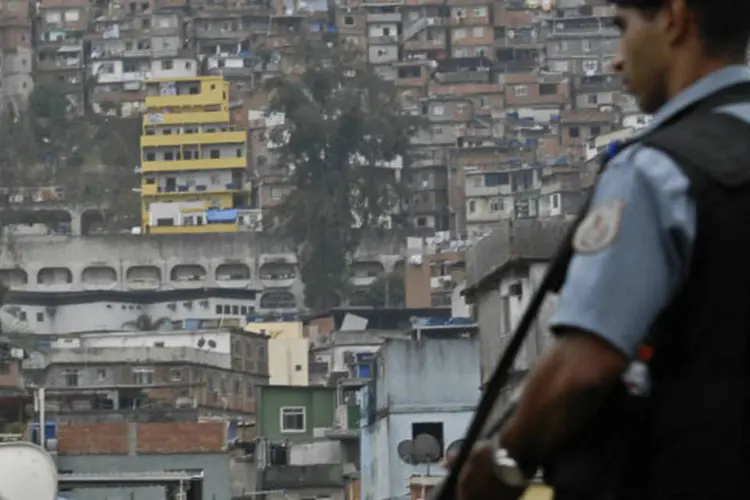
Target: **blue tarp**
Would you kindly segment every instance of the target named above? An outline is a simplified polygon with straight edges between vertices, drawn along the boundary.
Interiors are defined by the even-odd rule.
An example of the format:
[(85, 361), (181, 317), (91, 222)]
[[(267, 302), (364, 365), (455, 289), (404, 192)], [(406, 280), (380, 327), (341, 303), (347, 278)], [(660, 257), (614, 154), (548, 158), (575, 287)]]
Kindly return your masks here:
[(206, 219), (208, 223), (232, 222), (237, 220), (237, 209), (222, 209), (220, 210), (208, 210), (206, 214)]

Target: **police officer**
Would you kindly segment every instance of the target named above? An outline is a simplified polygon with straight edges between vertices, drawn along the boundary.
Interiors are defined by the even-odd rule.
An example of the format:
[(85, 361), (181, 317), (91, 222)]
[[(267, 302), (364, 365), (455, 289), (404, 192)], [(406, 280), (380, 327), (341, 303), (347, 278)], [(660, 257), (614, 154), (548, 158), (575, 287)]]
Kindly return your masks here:
[[(622, 383), (622, 376), (645, 343), (654, 350), (649, 362), (652, 390), (647, 410), (627, 448), (618, 453), (623, 457), (614, 491), (605, 492), (588, 487), (587, 498), (678, 500), (737, 500), (750, 498), (750, 73), (745, 59), (750, 31), (750, 0), (612, 0), (616, 5), (615, 21), (622, 34), (621, 50), (615, 65), (644, 112), (654, 116), (645, 132), (610, 159), (595, 188), (589, 211), (574, 234), (574, 253), (551, 325), (557, 340), (533, 369), (514, 415), (495, 438), (477, 445), (459, 479), (459, 500), (519, 498), (537, 467), (593, 428), (611, 403), (610, 396)], [(610, 431), (620, 433), (620, 421)]]

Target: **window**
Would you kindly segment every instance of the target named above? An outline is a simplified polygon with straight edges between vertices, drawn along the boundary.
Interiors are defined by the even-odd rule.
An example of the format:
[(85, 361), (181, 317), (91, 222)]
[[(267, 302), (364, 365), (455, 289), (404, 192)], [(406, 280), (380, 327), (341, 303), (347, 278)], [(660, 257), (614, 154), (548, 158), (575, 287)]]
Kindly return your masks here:
[(280, 188), (278, 188), (272, 187), (271, 189), (270, 196), (272, 200), (280, 200), (282, 197), (282, 193)]
[(555, 95), (557, 92), (557, 85), (555, 84), (540, 84), (539, 87), (539, 94), (542, 95)]
[(598, 95), (596, 94), (590, 94), (587, 96), (587, 100), (588, 104), (592, 104), (594, 105), (598, 104)]
[(245, 389), (245, 393), (246, 397), (251, 398), (253, 397), (253, 392), (254, 394), (253, 387), (253, 386), (251, 382), (246, 382)]
[(10, 372), (10, 364), (7, 362), (0, 362), (0, 375), (8, 375)]
[(476, 201), (472, 200), (470, 201), (469, 202), (469, 213), (475, 213), (476, 211)]
[(64, 20), (67, 22), (76, 22), (80, 20), (80, 14), (79, 10), (72, 9), (64, 12)]
[(601, 134), (601, 130), (600, 126), (592, 126), (590, 129), (590, 133), (592, 137), (595, 137)]
[(344, 19), (344, 24), (347, 26), (353, 26), (355, 23), (354, 17), (352, 16), (345, 16)]
[(528, 94), (528, 87), (525, 85), (518, 85), (514, 86), (514, 92), (516, 96), (527, 96)]
[(306, 429), (306, 422), (305, 407), (285, 407), (281, 409), (281, 433), (303, 433)]
[(475, 27), (472, 29), (472, 33), (473, 37), (483, 37), (484, 35), (484, 28), (480, 26), (481, 27)]
[(504, 204), (502, 199), (496, 199), (490, 201), (490, 211), (494, 213), (501, 212), (504, 208)]
[(37, 312), (36, 315), (36, 321), (40, 323), (43, 322), (44, 322), (44, 313), (40, 312)]
[(432, 109), (432, 114), (435, 116), (443, 116), (445, 112), (445, 109), (443, 105), (434, 105)]
[(441, 422), (414, 422), (412, 425), (412, 441), (416, 440), (418, 436), (427, 435), (433, 438), (438, 446), (438, 456), (430, 457), (433, 462), (437, 462), (441, 459), (445, 448), (444, 435), (444, 424)]
[(161, 61), (161, 66), (162, 70), (172, 70), (174, 65), (173, 61), (171, 60), (165, 60)]
[(45, 19), (46, 23), (51, 24), (60, 23), (62, 19), (62, 16), (60, 12), (47, 12), (45, 15)]
[(169, 374), (170, 380), (174, 382), (178, 382), (182, 380), (182, 374), (180, 369), (178, 368), (173, 368), (169, 370)]
[(241, 394), (241, 385), (239, 380), (234, 380), (233, 387), (233, 393), (234, 395), (238, 395)]
[(136, 385), (153, 385), (154, 381), (153, 374), (153, 370), (148, 368), (135, 368), (132, 373), (133, 377), (133, 383)]
[(475, 17), (482, 18), (487, 17), (487, 8), (485, 7), (477, 7), (473, 9), (473, 16)]
[(580, 137), (580, 131), (578, 127), (572, 126), (574, 127), (570, 127), (569, 132), (569, 137), (573, 138), (577, 138)]
[(77, 370), (65, 370), (64, 375), (65, 387), (77, 387), (79, 383), (79, 375)]
[(552, 195), (551, 196), (551, 204), (552, 208), (556, 208), (555, 209), (559, 207), (559, 194), (557, 193)]
[(302, 366), (301, 364), (297, 364), (296, 366), (295, 364), (295, 372), (301, 372), (303, 367)]
[(210, 152), (210, 158), (212, 159), (216, 159), (220, 158), (220, 151), (217, 149), (211, 149)]
[(105, 380), (107, 376), (107, 372), (106, 369), (100, 368), (101, 369), (97, 369), (97, 380), (100, 381), (100, 382)]
[(462, 28), (454, 30), (454, 39), (457, 40), (463, 39), (467, 37), (467, 33), (466, 29)]
[(502, 326), (501, 335), (505, 335), (509, 334), (511, 329), (510, 308), (510, 296), (502, 296), (501, 299), (501, 310), (500, 310)]
[(221, 315), (222, 313), (222, 305), (216, 305), (215, 308), (215, 312), (217, 315)]

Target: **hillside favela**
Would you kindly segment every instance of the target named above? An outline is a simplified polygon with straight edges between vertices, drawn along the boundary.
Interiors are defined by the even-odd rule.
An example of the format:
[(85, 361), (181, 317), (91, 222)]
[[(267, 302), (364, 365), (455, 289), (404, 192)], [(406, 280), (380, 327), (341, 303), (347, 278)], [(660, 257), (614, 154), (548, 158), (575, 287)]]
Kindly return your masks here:
[[(620, 44), (611, 6), (599, 0), (0, 0), (0, 313), (0, 442), (33, 441), (47, 451), (57, 467), (59, 497), (75, 500), (424, 500), (445, 474), (441, 459), (460, 447), (481, 392), (564, 231), (589, 192), (598, 166), (596, 158), (612, 140), (624, 139), (648, 123), (609, 66)], [(547, 305), (515, 363), (514, 373), (526, 373), (551, 337), (544, 321), (552, 307)], [(541, 482), (527, 490), (526, 499), (548, 499), (551, 493)]]

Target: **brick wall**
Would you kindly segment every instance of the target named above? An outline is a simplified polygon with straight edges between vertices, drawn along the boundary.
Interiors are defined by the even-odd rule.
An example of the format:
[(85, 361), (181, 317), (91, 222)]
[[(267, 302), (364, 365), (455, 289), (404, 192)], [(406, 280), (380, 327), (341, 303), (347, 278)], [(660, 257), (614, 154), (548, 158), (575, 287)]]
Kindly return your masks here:
[(166, 422), (164, 423), (125, 423), (103, 424), (78, 424), (60, 425), (58, 432), (58, 450), (61, 455), (95, 454), (155, 454), (178, 453), (214, 453), (223, 451), (226, 443), (226, 424), (222, 422)]

